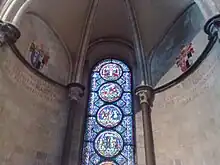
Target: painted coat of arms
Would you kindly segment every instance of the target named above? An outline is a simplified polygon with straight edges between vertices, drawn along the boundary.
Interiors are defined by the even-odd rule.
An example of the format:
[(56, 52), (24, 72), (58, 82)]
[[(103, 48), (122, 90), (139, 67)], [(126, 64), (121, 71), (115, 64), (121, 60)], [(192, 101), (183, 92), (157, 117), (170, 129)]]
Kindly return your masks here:
[(189, 45), (185, 46), (183, 45), (181, 48), (180, 54), (176, 59), (176, 63), (177, 67), (179, 67), (180, 68), (182, 72), (184, 72), (192, 66), (193, 62), (192, 57), (195, 52), (193, 47), (191, 42)]
[(32, 66), (36, 69), (39, 70), (41, 70), (46, 64), (47, 66), (50, 57), (49, 56), (49, 52), (45, 51), (43, 47), (43, 45), (38, 45), (33, 42), (32, 42), (29, 49), (29, 53), (31, 61)]

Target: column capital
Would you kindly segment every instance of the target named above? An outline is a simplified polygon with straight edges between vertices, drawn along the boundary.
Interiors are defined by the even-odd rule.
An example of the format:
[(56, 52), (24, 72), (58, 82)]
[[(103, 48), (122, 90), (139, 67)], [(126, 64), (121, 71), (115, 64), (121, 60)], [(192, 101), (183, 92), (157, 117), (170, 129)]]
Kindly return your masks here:
[(140, 104), (145, 103), (149, 105), (151, 107), (153, 106), (153, 102), (155, 97), (154, 90), (151, 86), (145, 85), (141, 85), (137, 86), (135, 90), (135, 94), (139, 97), (140, 101)]
[(7, 22), (2, 22), (4, 21), (0, 20), (0, 46), (5, 45), (3, 44), (8, 43), (12, 44), (16, 43), (16, 41), (20, 38), (21, 34), (19, 30), (16, 26), (12, 24)]
[(66, 87), (68, 87), (69, 93), (68, 95), (71, 101), (72, 100), (79, 101), (81, 97), (82, 98), (84, 96), (84, 92), (85, 88), (82, 84), (78, 83), (71, 83)]

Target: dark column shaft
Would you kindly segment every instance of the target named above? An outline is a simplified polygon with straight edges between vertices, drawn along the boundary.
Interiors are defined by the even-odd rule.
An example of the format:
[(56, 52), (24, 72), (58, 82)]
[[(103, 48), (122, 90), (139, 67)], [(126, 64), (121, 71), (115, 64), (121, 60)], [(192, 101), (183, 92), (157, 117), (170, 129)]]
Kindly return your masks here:
[(140, 107), (142, 111), (143, 125), (144, 136), (145, 150), (145, 155), (146, 165), (156, 165), (154, 147), (153, 132), (152, 128), (151, 113), (151, 107), (153, 106), (154, 96), (154, 91), (152, 87), (145, 85), (141, 85), (136, 88), (136, 95), (139, 97)]
[(76, 114), (77, 107), (79, 103), (79, 101), (83, 95), (84, 93), (84, 89), (85, 89), (83, 85), (77, 83), (73, 83), (68, 85), (69, 91), (68, 95), (69, 97), (69, 108), (67, 122), (66, 131), (63, 146), (63, 151), (61, 159), (61, 165), (69, 165), (69, 163), (71, 156), (71, 146), (74, 124), (74, 118)]
[(73, 108), (76, 103), (75, 101), (70, 101), (70, 106), (68, 114), (68, 118), (66, 131), (64, 141), (63, 147), (63, 151), (61, 159), (61, 165), (68, 165), (69, 163), (69, 159), (71, 151), (71, 142), (73, 129), (74, 121), (74, 112)]
[(154, 146), (153, 134), (152, 127), (151, 114), (151, 110), (150, 106), (146, 103), (142, 103), (141, 106), (142, 111), (143, 125), (144, 132), (145, 152), (146, 165), (156, 165), (155, 159)]

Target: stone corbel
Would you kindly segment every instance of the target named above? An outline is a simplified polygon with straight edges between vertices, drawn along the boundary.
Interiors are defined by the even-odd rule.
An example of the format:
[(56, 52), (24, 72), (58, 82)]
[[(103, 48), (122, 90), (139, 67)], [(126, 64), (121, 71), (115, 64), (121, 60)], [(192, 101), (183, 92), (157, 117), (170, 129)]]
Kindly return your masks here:
[(69, 93), (68, 95), (70, 100), (78, 101), (84, 96), (84, 92), (85, 88), (82, 84), (76, 83), (72, 83), (68, 85)]
[(151, 108), (153, 105), (153, 104), (155, 97), (154, 91), (152, 87), (150, 86), (145, 85), (141, 85), (137, 87), (135, 91), (136, 95), (138, 96), (140, 100), (140, 104), (145, 103), (149, 105)]
[(8, 44), (15, 44), (18, 39), (20, 38), (21, 34), (18, 28), (12, 24), (7, 22), (4, 22), (0, 20), (0, 47), (1, 47), (7, 43)]

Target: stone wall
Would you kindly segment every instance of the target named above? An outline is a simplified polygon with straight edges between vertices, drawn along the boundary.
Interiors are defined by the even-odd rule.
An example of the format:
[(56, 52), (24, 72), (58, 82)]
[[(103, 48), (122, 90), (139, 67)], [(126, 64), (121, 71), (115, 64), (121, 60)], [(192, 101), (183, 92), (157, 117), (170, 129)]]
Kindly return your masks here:
[[(52, 85), (36, 76), (23, 65), (7, 47), (5, 47), (0, 49), (0, 91), (0, 160), (0, 165), (44, 165), (59, 165), (61, 153), (62, 152), (63, 140), (65, 134), (68, 105), (67, 98), (67, 91), (60, 87)], [(57, 70), (57, 74), (63, 74)]]
[(70, 78), (71, 66), (67, 51), (62, 44), (57, 35), (49, 25), (41, 19), (41, 17), (36, 14), (28, 13), (23, 16), (22, 16), (18, 26), (20, 30), (22, 35), (17, 44), (18, 47), (22, 54), (31, 65), (31, 54), (29, 50), (31, 43), (33, 43), (41, 49), (45, 54), (49, 56), (49, 58), (48, 63), (44, 65), (42, 69), (39, 69), (40, 72), (56, 81), (57, 81), (65, 85), (69, 83)]
[[(157, 160), (157, 165), (215, 165), (219, 164), (220, 150), (220, 145), (219, 141), (220, 133), (220, 124), (219, 119), (220, 115), (219, 108), (220, 104), (219, 99), (220, 94), (219, 90), (220, 82), (219, 73), (220, 67), (219, 48), (219, 43), (217, 43), (211, 52), (210, 55), (200, 67), (199, 69), (183, 82), (177, 86), (157, 95), (152, 113), (154, 136)], [(204, 48), (208, 37), (202, 32), (193, 40), (198, 55)], [(174, 74), (179, 74), (177, 68), (173, 67), (160, 81), (159, 84), (162, 84), (172, 79)]]
[[(59, 165), (63, 147), (63, 142), (66, 129), (66, 125), (68, 112), (68, 105), (67, 90), (49, 83), (38, 77), (26, 68), (16, 57), (9, 48), (5, 47), (0, 49), (0, 92), (0, 149), (0, 164), (3, 165)], [(44, 65), (39, 71), (50, 78), (65, 85), (69, 83), (71, 78), (71, 62), (69, 54), (56, 32), (38, 15), (34, 13), (25, 13), (20, 17), (17, 25), (21, 32), (21, 37), (16, 44), (19, 49), (26, 60), (32, 65), (30, 55), (29, 48), (32, 42), (41, 47), (49, 56), (48, 64)]]
[(138, 111), (135, 115), (135, 127), (136, 135), (135, 133), (136, 139), (135, 137), (136, 141), (136, 161), (137, 165), (146, 165), (145, 160), (145, 153), (144, 138), (143, 125), (142, 112), (138, 109), (139, 113)]
[(203, 27), (205, 23), (205, 21), (201, 12), (198, 6), (196, 4), (192, 6), (177, 20), (169, 31), (163, 39), (162, 41), (157, 47), (151, 55), (153, 56), (152, 62), (149, 64), (151, 68), (151, 74), (152, 76), (151, 85), (154, 86), (156, 85), (163, 75), (165, 75), (174, 64), (175, 62), (175, 58), (179, 55), (180, 49), (183, 43), (184, 44), (189, 43), (197, 34)]
[[(175, 63), (175, 59), (179, 54), (179, 52), (181, 45), (190, 42), (197, 34), (203, 26), (204, 22), (204, 18), (197, 5), (195, 4), (186, 12), (175, 22), (173, 26), (166, 35), (156, 49), (151, 55), (153, 56), (152, 62), (150, 66), (151, 68), (151, 76), (152, 78), (150, 82), (152, 86), (154, 86), (168, 82), (171, 79), (176, 77), (180, 75), (181, 73), (179, 69), (175, 68), (174, 64)], [(136, 145), (137, 165), (146, 165), (145, 160), (144, 136), (143, 130), (142, 113), (136, 105), (136, 113), (135, 117), (136, 121)], [(160, 165), (183, 165), (181, 164), (175, 164), (171, 162), (164, 162)], [(158, 164), (161, 158), (164, 155), (156, 153), (159, 158)], [(198, 50), (201, 48), (203, 51), (203, 47), (199, 47)], [(157, 116), (159, 121), (160, 120), (160, 116)], [(162, 100), (161, 103), (166, 104)], [(208, 41), (206, 37), (205, 42)], [(154, 120), (155, 123), (159, 122)], [(160, 95), (156, 96), (160, 98)], [(155, 104), (155, 109), (157, 108)], [(166, 80), (163, 79), (166, 77)], [(174, 68), (174, 70), (172, 69), (170, 68)], [(153, 117), (154, 119), (154, 112)], [(155, 127), (154, 130), (155, 132)]]
[[(213, 6), (214, 4), (218, 10), (219, 13), (220, 9), (220, 0), (212, 0), (210, 4), (211, 5)], [(209, 0), (209, 2), (210, 2), (210, 1)]]
[(198, 5), (206, 20), (207, 20), (211, 17), (214, 16), (214, 15), (219, 13), (220, 1), (218, 0), (194, 0)]

